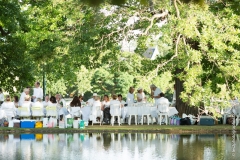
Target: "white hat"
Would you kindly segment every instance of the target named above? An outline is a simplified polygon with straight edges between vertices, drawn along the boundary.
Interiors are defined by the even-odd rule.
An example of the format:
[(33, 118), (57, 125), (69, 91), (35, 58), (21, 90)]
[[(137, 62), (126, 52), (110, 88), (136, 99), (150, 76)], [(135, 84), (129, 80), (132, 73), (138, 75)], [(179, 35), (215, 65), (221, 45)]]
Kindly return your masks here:
[(136, 90), (139, 91), (143, 89), (141, 87)]
[(97, 93), (93, 93), (93, 96), (97, 96)]

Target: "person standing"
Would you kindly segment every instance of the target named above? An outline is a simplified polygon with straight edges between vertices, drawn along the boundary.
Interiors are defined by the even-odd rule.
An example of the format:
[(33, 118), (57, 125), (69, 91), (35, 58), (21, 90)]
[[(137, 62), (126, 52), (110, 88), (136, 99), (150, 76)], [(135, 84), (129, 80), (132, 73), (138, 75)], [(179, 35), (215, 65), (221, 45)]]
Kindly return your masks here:
[(25, 88), (21, 94), (19, 101), (19, 104), (20, 108), (25, 100), (25, 97), (27, 94), (28, 96), (30, 91), (29, 88)]
[(40, 88), (40, 82), (36, 82), (35, 84), (35, 88), (33, 90), (33, 96), (32, 97), (34, 102), (36, 102), (36, 101), (39, 97), (42, 101), (43, 97), (43, 90), (44, 89)]
[(156, 106), (160, 97), (161, 97), (160, 94), (162, 91), (153, 84), (151, 86), (150, 84), (151, 93), (151, 97), (154, 98), (155, 104)]
[(145, 93), (144, 93), (142, 88), (138, 88), (137, 91), (138, 92), (137, 95), (137, 101), (140, 102), (146, 102), (146, 100)]
[(0, 87), (0, 107), (4, 101), (4, 97), (2, 89)]
[(126, 102), (129, 106), (129, 104), (133, 104), (134, 102), (134, 89), (135, 88), (131, 87), (130, 86), (129, 91), (126, 98)]

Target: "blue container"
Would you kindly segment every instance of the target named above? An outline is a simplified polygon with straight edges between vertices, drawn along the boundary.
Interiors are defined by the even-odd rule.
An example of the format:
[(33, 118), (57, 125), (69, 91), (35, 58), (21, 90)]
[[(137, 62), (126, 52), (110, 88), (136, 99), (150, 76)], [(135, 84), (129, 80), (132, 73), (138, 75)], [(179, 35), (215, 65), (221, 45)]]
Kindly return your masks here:
[(21, 120), (20, 124), (20, 128), (35, 128), (35, 121), (31, 120)]
[(20, 139), (23, 140), (35, 140), (35, 134), (20, 134)]
[(85, 127), (85, 124), (83, 120), (81, 120), (79, 124), (79, 128), (82, 129), (86, 128)]
[(201, 125), (205, 125), (210, 126), (214, 125), (214, 121), (215, 122), (213, 118), (209, 116), (202, 116), (201, 115), (199, 124)]

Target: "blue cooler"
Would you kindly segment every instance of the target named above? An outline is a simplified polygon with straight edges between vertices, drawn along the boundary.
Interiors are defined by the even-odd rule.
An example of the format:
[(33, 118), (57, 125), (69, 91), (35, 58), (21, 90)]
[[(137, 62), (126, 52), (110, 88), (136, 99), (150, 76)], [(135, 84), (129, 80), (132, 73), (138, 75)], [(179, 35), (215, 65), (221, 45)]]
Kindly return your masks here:
[(210, 126), (214, 125), (215, 121), (211, 116), (202, 116), (201, 115), (199, 124), (201, 125), (205, 125)]
[(20, 139), (23, 140), (35, 140), (35, 134), (20, 134)]
[(31, 120), (21, 120), (20, 124), (20, 128), (35, 128), (35, 122), (37, 121)]

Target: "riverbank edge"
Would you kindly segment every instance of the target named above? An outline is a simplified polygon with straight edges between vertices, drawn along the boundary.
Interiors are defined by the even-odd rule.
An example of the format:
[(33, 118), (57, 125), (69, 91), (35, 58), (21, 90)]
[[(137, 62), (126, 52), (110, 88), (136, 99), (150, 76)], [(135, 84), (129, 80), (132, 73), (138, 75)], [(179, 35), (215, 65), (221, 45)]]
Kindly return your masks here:
[[(232, 134), (233, 132), (232, 128), (229, 127), (225, 128), (216, 128), (210, 129), (202, 128), (186, 128), (186, 127), (183, 129), (175, 127), (171, 128), (161, 128), (153, 129), (155, 128), (147, 129), (138, 129), (135, 126), (130, 129), (114, 128), (110, 128), (102, 127), (102, 129), (101, 126), (97, 128), (87, 127), (84, 129), (80, 129), (68, 128), (64, 129), (56, 128), (34, 128), (30, 129), (18, 128), (0, 128), (0, 134), (9, 134), (34, 133), (40, 133), (44, 134), (59, 133), (154, 133), (175, 134)], [(239, 127), (235, 129), (234, 133), (238, 134), (240, 133), (240, 129)]]

